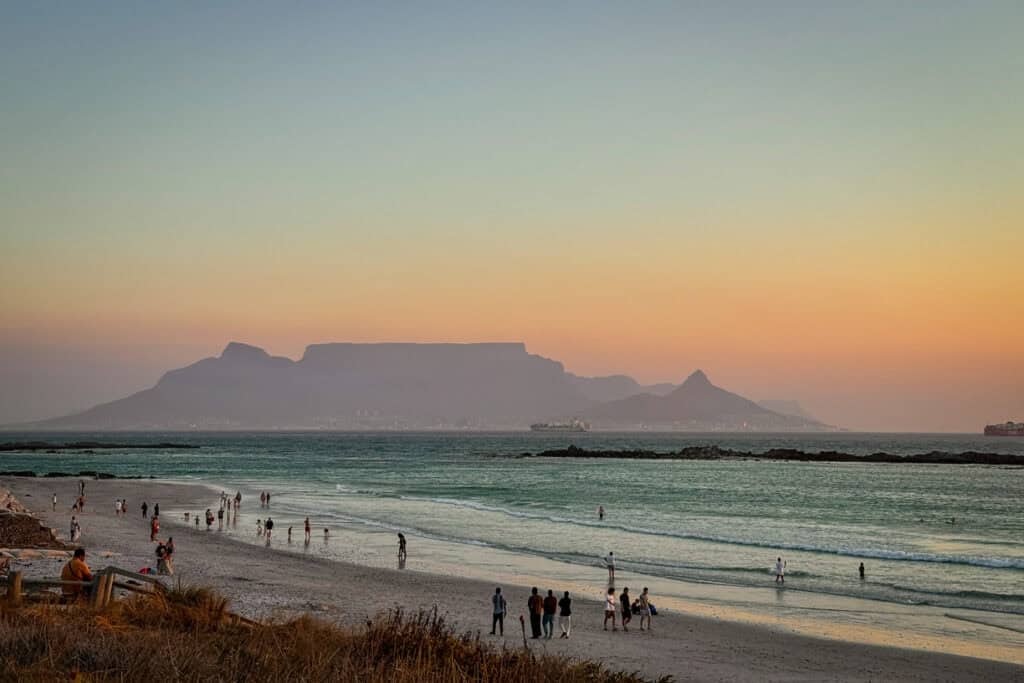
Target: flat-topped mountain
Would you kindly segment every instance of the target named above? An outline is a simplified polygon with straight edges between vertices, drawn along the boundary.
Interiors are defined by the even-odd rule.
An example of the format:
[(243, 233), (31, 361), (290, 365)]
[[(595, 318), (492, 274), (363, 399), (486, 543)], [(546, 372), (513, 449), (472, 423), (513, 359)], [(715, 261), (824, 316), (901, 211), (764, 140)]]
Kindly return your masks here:
[(567, 373), (561, 363), (528, 352), (523, 343), (338, 343), (309, 345), (299, 361), (273, 356), (255, 346), (232, 341), (221, 354), (166, 373), (152, 388), (80, 413), (26, 425), (38, 429), (171, 429), (521, 429), (536, 421), (581, 416), (592, 420), (596, 429), (656, 425), (676, 429), (821, 429), (824, 425), (779, 415), (711, 385), (699, 371), (678, 387), (666, 385), (641, 386), (628, 376), (588, 378)]

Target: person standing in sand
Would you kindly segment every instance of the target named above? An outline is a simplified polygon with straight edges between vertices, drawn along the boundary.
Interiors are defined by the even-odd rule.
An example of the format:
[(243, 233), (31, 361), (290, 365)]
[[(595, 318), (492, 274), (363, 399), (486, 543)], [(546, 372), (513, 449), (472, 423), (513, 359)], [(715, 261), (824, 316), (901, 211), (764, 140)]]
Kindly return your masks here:
[(155, 541), (159, 532), (159, 519), (158, 515), (154, 514), (151, 520), (151, 542)]
[(260, 506), (261, 508), (265, 507), (266, 503), (266, 493), (262, 491), (261, 490), (260, 497)]
[(398, 559), (403, 562), (407, 559), (407, 544), (406, 539), (403, 533), (399, 532), (398, 535), (399, 546), (398, 551)]
[(288, 544), (292, 544), (292, 533), (293, 527), (289, 525), (287, 533), (287, 540)]
[(778, 557), (775, 567), (775, 572), (776, 576), (775, 581), (777, 583), (784, 583), (785, 562), (781, 561), (781, 557)]
[(858, 570), (860, 579), (863, 580), (865, 579), (865, 567), (863, 562), (861, 562)]
[(570, 637), (571, 629), (571, 600), (569, 592), (565, 590), (564, 596), (558, 603), (559, 611), (559, 625), (561, 632), (560, 638), (567, 639)]
[(257, 535), (258, 537), (262, 537), (264, 533), (262, 519), (258, 519), (257, 522)]
[(646, 623), (646, 630), (651, 631), (651, 615), (650, 602), (648, 588), (644, 587), (641, 594), (637, 600), (639, 609), (640, 619), (640, 630), (645, 631), (645, 621)]
[(270, 543), (274, 523), (272, 519), (268, 517), (265, 523), (265, 533), (268, 546)]
[(631, 611), (632, 604), (628, 591), (628, 587), (624, 587), (619, 599), (621, 608), (621, 623), (624, 631), (628, 631), (628, 625), (631, 621), (632, 616)]
[(610, 587), (614, 587), (615, 579), (615, 562), (614, 553), (610, 551), (604, 560), (608, 573), (608, 581)]
[(613, 587), (609, 587), (606, 596), (604, 612), (604, 630), (607, 631), (608, 620), (611, 620), (612, 624), (612, 630), (617, 632), (615, 617), (617, 609), (617, 604), (615, 596), (615, 590)]
[(541, 621), (544, 608), (542, 599), (538, 592), (538, 588), (533, 587), (527, 606), (530, 617), (532, 639), (539, 639), (542, 633), (541, 625)]
[(57, 495), (54, 491), (52, 498), (52, 509), (55, 513), (58, 500)]
[(309, 545), (311, 538), (311, 526), (310, 521), (308, 517), (306, 517), (304, 523), (304, 540), (305, 544)]
[(543, 615), (542, 624), (544, 636), (547, 640), (553, 638), (554, 622), (554, 618), (558, 608), (558, 601), (552, 590), (548, 590), (548, 595), (544, 598), (543, 609)]
[(144, 519), (148, 517), (148, 505), (144, 500), (143, 502), (140, 507), (141, 507), (142, 515)]
[(223, 505), (219, 509), (217, 514), (218, 524), (218, 529), (221, 530), (223, 529), (223, 524), (225, 511)]
[(500, 635), (503, 636), (503, 620), (507, 610), (507, 604), (505, 599), (501, 592), (501, 588), (497, 587), (492, 598), (492, 626), (491, 635), (496, 635), (496, 628), (500, 631)]

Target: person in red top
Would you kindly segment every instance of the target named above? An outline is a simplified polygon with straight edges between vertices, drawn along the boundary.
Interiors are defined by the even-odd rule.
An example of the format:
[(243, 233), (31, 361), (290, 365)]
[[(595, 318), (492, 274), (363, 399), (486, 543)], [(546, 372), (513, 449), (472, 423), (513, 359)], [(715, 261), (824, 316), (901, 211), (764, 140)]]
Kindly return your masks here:
[(532, 635), (532, 639), (539, 639), (541, 635), (541, 618), (543, 611), (543, 600), (539, 594), (537, 588), (533, 586), (531, 595), (528, 601), (528, 608), (530, 619)]
[(159, 531), (159, 518), (157, 515), (153, 515), (151, 522), (151, 542), (156, 541)]
[(543, 604), (543, 618), (542, 622), (544, 635), (546, 639), (551, 639), (553, 634), (554, 624), (554, 618), (558, 608), (558, 601), (552, 590), (549, 590), (547, 595), (544, 599)]

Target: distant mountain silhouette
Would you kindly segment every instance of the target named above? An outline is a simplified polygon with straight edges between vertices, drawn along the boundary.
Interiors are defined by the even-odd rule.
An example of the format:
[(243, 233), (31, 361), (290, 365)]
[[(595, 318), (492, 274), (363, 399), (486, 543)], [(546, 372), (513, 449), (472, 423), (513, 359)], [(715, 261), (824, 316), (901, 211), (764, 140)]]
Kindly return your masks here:
[(165, 374), (154, 387), (74, 415), (35, 423), (40, 428), (139, 429), (170, 428), (250, 429), (269, 428), (363, 428), (494, 427), (525, 425), (539, 416), (573, 414), (590, 405), (568, 379), (560, 363), (527, 353), (523, 343), (448, 344), (322, 344), (309, 346), (300, 361), (271, 356), (259, 348), (232, 341), (217, 358), (209, 358)]
[(766, 409), (780, 414), (793, 416), (817, 422), (817, 418), (806, 410), (799, 401), (793, 400), (768, 399), (757, 401), (758, 405)]
[(529, 353), (523, 343), (437, 344), (395, 343), (334, 343), (309, 346), (299, 361), (273, 356), (254, 346), (232, 341), (221, 354), (166, 373), (154, 387), (73, 415), (22, 425), (40, 429), (137, 430), (169, 429), (520, 429), (534, 421), (580, 416), (593, 418), (596, 426), (665, 425), (677, 429), (810, 429), (824, 425), (774, 413), (712, 385), (699, 370), (678, 387), (659, 385), (643, 387), (627, 376), (588, 378), (566, 373), (561, 363)]
[(641, 385), (634, 379), (626, 375), (615, 375), (596, 377), (584, 377), (569, 373), (570, 381), (575, 385), (585, 398), (597, 402), (605, 402), (622, 399), (636, 394), (647, 393), (663, 396), (675, 389), (676, 385), (669, 383), (662, 383), (651, 385)]
[(696, 430), (820, 430), (829, 428), (821, 423), (768, 410), (747, 399), (713, 385), (702, 370), (697, 370), (675, 389), (664, 396), (645, 393), (606, 403), (592, 409), (587, 415), (597, 427), (665, 427)]

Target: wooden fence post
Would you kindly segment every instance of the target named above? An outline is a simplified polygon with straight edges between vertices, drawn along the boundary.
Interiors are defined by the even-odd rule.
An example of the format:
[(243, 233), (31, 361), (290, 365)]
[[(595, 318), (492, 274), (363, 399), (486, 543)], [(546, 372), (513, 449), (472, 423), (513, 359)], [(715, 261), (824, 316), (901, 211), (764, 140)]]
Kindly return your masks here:
[(16, 571), (11, 573), (9, 580), (9, 584), (7, 596), (9, 604), (12, 606), (18, 606), (21, 601), (22, 579), (23, 575), (22, 571)]
[(99, 609), (103, 607), (106, 590), (110, 576), (104, 573), (99, 575), (94, 579), (92, 601), (93, 599), (93, 607)]
[(104, 606), (108, 605), (112, 602), (113, 598), (113, 592), (115, 580), (115, 576), (113, 573), (109, 573), (104, 602)]

